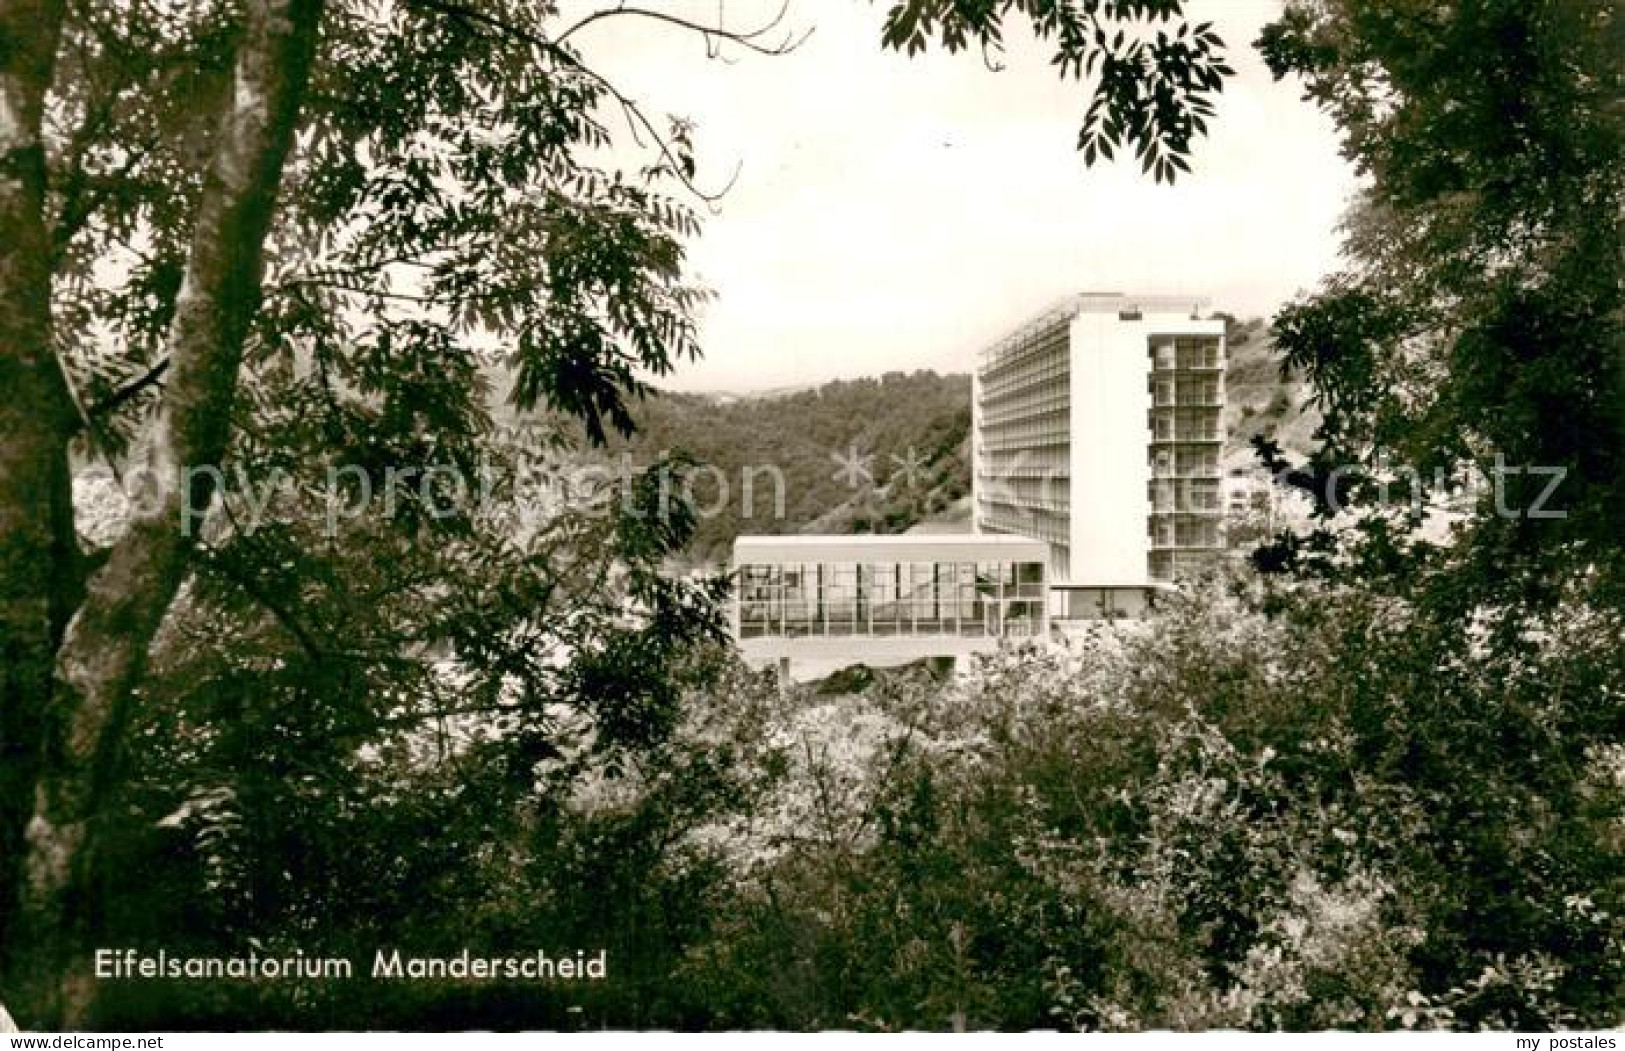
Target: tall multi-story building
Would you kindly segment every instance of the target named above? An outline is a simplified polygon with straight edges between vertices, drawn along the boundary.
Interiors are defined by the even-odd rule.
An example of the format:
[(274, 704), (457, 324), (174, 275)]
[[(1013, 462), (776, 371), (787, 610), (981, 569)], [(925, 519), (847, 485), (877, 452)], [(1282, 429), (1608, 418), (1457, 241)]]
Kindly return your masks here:
[(1156, 589), (1189, 574), (1220, 551), (1223, 508), (1220, 486), (1225, 355), (1223, 320), (1202, 318), (1205, 300), (1082, 293), (1042, 313), (982, 352), (973, 377), (973, 515), (977, 532), (1014, 534), (1044, 541), (1048, 545), (1052, 615), (1063, 618), (1136, 615)]

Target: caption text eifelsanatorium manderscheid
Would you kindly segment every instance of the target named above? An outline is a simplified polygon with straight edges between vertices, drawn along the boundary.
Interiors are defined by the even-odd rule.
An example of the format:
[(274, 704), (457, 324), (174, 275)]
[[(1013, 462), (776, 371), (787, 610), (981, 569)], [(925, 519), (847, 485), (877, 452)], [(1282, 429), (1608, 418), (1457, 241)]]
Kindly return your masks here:
[(151, 954), (134, 949), (97, 949), (93, 970), (98, 980), (235, 980), (252, 981), (353, 979), (359, 974), (378, 980), (513, 980), (546, 981), (604, 980), (609, 975), (605, 949), (589, 955), (584, 949), (552, 955), (541, 949), (527, 955), (486, 956), (466, 949), (450, 956), (409, 956), (396, 949), (375, 949), (368, 970), (361, 973), (349, 957), (315, 956), (298, 951), (282, 956), (262, 955), (251, 951), (243, 955), (219, 957), (178, 955), (161, 950)]

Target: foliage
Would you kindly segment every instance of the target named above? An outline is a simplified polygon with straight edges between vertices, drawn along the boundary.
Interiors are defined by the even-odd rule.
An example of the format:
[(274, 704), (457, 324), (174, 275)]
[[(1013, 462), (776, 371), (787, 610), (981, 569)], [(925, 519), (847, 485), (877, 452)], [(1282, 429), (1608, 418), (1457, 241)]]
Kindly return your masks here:
[(1295, 469), (1266, 441), (1262, 458), (1316, 497), (1318, 521), (1309, 535), (1283, 535), (1257, 554), (1261, 568), (1306, 571), (1333, 582), (1339, 617), (1353, 618), (1332, 655), (1368, 676), (1348, 714), (1351, 782), (1380, 786), (1405, 805), (1374, 839), (1411, 872), (1410, 923), (1421, 937), (1407, 953), (1417, 988), (1390, 1011), (1404, 1024), (1539, 1028), (1614, 1023), (1620, 978), (1604, 947), (1618, 937), (1620, 707), (1620, 457), (1625, 445), (1625, 344), (1621, 337), (1621, 227), (1621, 25), (1610, 5), (1593, 3), (1401, 5), (1332, 0), (1294, 5), (1257, 42), (1277, 76), (1295, 74), (1343, 135), (1344, 152), (1371, 181), (1345, 224), (1347, 269), (1277, 315), (1272, 330), (1286, 366), (1303, 371), (1322, 414), (1318, 449)]
[(977, 45), (990, 69), (1003, 49), (1006, 20), (1022, 21), (1045, 44), (1053, 41), (1054, 53), (1050, 61), (1062, 78), (1098, 77), (1076, 141), (1087, 165), (1098, 157), (1110, 160), (1119, 146), (1133, 145), (1143, 171), (1170, 183), (1190, 168), (1188, 160), (1194, 138), (1206, 133), (1206, 120), (1214, 114), (1212, 96), (1221, 92), (1224, 78), (1234, 73), (1222, 60), (1223, 43), (1209, 23), (1191, 24), (1184, 20), (1181, 0), (1090, 0), (1081, 4), (1036, 0), (899, 0), (889, 9), (883, 34), (884, 45), (913, 55), (935, 41), (952, 53)]
[[(987, 660), (950, 688), (880, 686), (860, 702), (890, 712), (895, 730), (867, 748), (868, 786), (848, 784), (838, 816), (801, 821), (802, 838), (748, 880), (716, 942), (696, 956), (695, 972), (728, 1025), (1019, 1028), (1035, 1027), (1324, 1029), (1609, 1027), (1621, 1021), (1625, 800), (1617, 698), (1619, 617), (1576, 594), (1567, 608), (1571, 631), (1553, 631), (1516, 665), (1487, 660), (1474, 640), (1435, 636), (1424, 611), (1347, 590), (1213, 585), (1137, 629), (1101, 629), (1062, 654), (1015, 648)], [(800, 788), (817, 800), (829, 771)]]
[[(637, 370), (661, 374), (697, 352), (690, 313), (700, 294), (681, 281), (682, 240), (698, 229), (692, 211), (659, 188), (675, 174), (663, 159), (636, 175), (595, 167), (585, 158), (613, 141), (601, 117), (610, 92), (571, 47), (540, 35), (553, 10), (545, 5), (503, 29), (481, 20), (474, 9), (451, 15), (427, 5), (388, 5), (377, 10), (340, 4), (328, 11), (301, 132), (268, 248), (269, 274), (248, 361), (256, 370), (301, 353), (329, 378), (379, 393), (378, 383), (399, 383), (413, 365), (448, 360), (442, 386), (420, 385), (398, 412), (437, 412), (442, 423), (456, 419), (467, 395), (448, 396), (475, 348), (498, 347), (516, 366), (515, 404), (528, 409), (540, 400), (584, 422), (591, 437), (632, 426), (625, 399), (643, 389)], [(222, 9), (194, 19), (149, 20), (91, 12), (67, 23), (65, 90), (48, 116), (62, 138), (60, 186), (65, 261), (57, 310), (62, 345), (92, 398), (157, 368), (188, 243), (187, 225), (201, 180), (188, 158), (213, 111), (198, 103), (223, 91), (232, 18)], [(141, 399), (129, 394), (105, 426), (128, 431)]]
[[(1365, 479), (1338, 494), (1361, 510), (1361, 527), (1345, 531), (1352, 563), (1398, 586), (1427, 586), (1467, 617), (1481, 600), (1511, 611), (1555, 601), (1569, 572), (1598, 572), (1618, 584), (1625, 443), (1625, 333), (1621, 329), (1625, 242), (1620, 225), (1625, 191), (1625, 128), (1617, 102), (1625, 73), (1621, 20), (1611, 4), (1492, 2), (1426, 5), (1332, 0), (1293, 5), (1257, 42), (1275, 74), (1301, 76), (1307, 96), (1331, 116), (1343, 138), (1343, 152), (1371, 182), (1344, 227), (1349, 267), (1274, 319), (1284, 363), (1304, 371), (1324, 414), (1320, 448), (1307, 466), (1329, 517), (1330, 473), (1340, 465), (1358, 467)], [(1410, 493), (1422, 504), (1467, 504), (1473, 521), (1446, 553), (1414, 538)], [(1378, 482), (1394, 477), (1406, 493), (1398, 507), (1384, 504)], [(1463, 497), (1458, 472), (1490, 483)]]

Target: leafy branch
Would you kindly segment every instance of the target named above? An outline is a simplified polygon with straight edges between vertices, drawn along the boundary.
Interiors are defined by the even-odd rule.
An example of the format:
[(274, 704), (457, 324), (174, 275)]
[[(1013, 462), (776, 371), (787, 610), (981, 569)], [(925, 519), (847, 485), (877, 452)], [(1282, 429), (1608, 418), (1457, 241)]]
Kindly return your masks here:
[(732, 30), (720, 25), (709, 25), (671, 15), (638, 8), (607, 9), (585, 17), (551, 40), (528, 28), (454, 0), (408, 0), (412, 5), (456, 19), (466, 26), (482, 27), (509, 39), (530, 46), (577, 71), (606, 91), (619, 107), (635, 140), (641, 147), (652, 141), (662, 160), (658, 170), (671, 174), (696, 198), (711, 207), (721, 200), (738, 180), (739, 164), (720, 190), (706, 191), (695, 182), (696, 167), (688, 139), (688, 123), (675, 120), (670, 131), (661, 131), (639, 103), (606, 76), (587, 64), (575, 50), (563, 44), (564, 38), (596, 20), (621, 15), (645, 17), (700, 34), (707, 41), (708, 55), (716, 58), (718, 42), (733, 43), (763, 55), (785, 55), (800, 46), (810, 32), (797, 37), (788, 36), (776, 43), (764, 43), (761, 38), (779, 27), (784, 13), (783, 9), (765, 25), (751, 30)]
[(1214, 110), (1212, 98), (1235, 71), (1223, 61), (1223, 42), (1210, 23), (1184, 23), (1171, 31), (1166, 24), (1182, 15), (1183, 0), (898, 0), (889, 11), (882, 32), (883, 46), (912, 55), (925, 51), (934, 38), (951, 54), (977, 44), (985, 67), (995, 72), (1004, 69), (996, 57), (1004, 51), (1004, 19), (1012, 14), (1025, 16), (1038, 40), (1055, 42), (1050, 63), (1062, 78), (1094, 77), (1094, 89), (1076, 141), (1087, 167), (1100, 158), (1111, 160), (1118, 148), (1132, 144), (1143, 171), (1170, 184), (1190, 169), (1188, 159), (1194, 137), (1205, 134)]

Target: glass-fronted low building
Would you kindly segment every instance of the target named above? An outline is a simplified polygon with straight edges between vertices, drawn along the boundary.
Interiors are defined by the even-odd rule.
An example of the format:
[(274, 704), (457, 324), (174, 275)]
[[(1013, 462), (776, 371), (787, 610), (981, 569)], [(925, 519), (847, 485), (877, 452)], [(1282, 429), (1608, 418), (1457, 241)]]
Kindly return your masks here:
[(868, 664), (900, 663), (931, 656), (954, 656), (994, 649), (1004, 638), (1041, 638), (1048, 635), (1046, 549), (1042, 542), (1010, 535), (841, 535), (741, 536), (734, 544), (734, 634), (748, 659), (841, 658)]

